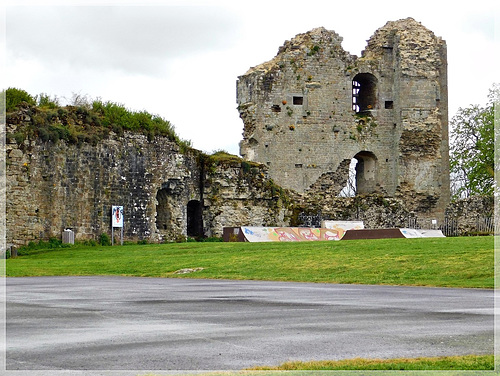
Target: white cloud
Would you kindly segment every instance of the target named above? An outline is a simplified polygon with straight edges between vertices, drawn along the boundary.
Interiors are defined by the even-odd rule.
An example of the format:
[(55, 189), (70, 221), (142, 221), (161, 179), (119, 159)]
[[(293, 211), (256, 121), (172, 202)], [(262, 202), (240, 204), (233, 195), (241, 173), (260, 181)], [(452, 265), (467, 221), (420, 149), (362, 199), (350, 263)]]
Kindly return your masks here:
[(212, 50), (227, 49), (236, 43), (238, 25), (234, 15), (227, 10), (215, 7), (187, 7), (177, 6), (143, 7), (137, 6), (115, 7), (104, 6), (80, 7), (58, 7), (37, 6), (28, 8), (24, 7), (13, 7), (8, 9), (7, 18), (7, 37), (8, 47), (18, 58), (39, 58), (49, 66), (67, 64), (75, 69), (91, 67), (96, 70), (118, 70), (124, 73), (141, 73), (151, 75), (164, 74), (170, 59), (194, 55)]

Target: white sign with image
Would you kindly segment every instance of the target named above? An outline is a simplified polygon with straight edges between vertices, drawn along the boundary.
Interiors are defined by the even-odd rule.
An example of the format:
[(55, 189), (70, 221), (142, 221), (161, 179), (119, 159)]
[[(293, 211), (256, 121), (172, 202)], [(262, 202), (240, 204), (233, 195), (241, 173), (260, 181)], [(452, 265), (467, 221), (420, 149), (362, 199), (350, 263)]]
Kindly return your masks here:
[(118, 227), (122, 228), (123, 226), (123, 206), (112, 206), (112, 227)]

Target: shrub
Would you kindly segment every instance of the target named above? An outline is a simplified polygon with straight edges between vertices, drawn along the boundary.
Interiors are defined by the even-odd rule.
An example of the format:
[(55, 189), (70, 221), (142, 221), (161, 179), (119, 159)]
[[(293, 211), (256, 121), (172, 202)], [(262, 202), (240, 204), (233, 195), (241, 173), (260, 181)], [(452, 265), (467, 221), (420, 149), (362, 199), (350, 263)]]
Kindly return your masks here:
[(5, 93), (6, 95), (6, 111), (11, 112), (17, 109), (21, 103), (25, 102), (26, 103), (33, 106), (37, 104), (35, 100), (30, 94), (23, 90), (15, 88), (8, 88)]
[(38, 135), (41, 140), (45, 142), (49, 141), (51, 139), (51, 135), (49, 131), (45, 128), (40, 128), (38, 131)]
[(99, 240), (99, 244), (103, 246), (109, 246), (111, 245), (111, 241), (109, 235), (105, 233), (102, 233), (100, 236)]
[(244, 161), (242, 161), (241, 164), (242, 169), (245, 174), (250, 172), (251, 166), (248, 162)]
[(55, 135), (56, 134), (58, 135), (56, 139), (69, 140), (70, 134), (69, 129), (66, 127), (59, 125), (50, 125), (49, 128), (49, 132)]
[(13, 135), (15, 136), (13, 136), (17, 144), (20, 145), (25, 141), (26, 137), (24, 133), (22, 132), (18, 132)]
[(221, 237), (208, 237), (206, 238), (202, 238), (201, 237), (200, 242), (223, 242), (223, 238)]
[(181, 139), (177, 140), (177, 144), (179, 145), (179, 149), (180, 153), (185, 154), (190, 150), (192, 149), (192, 142), (189, 140), (179, 140)]
[(48, 94), (42, 93), (36, 97), (38, 104), (39, 107), (42, 107), (51, 109), (55, 109), (59, 108), (60, 105), (58, 100), (57, 97), (51, 98)]

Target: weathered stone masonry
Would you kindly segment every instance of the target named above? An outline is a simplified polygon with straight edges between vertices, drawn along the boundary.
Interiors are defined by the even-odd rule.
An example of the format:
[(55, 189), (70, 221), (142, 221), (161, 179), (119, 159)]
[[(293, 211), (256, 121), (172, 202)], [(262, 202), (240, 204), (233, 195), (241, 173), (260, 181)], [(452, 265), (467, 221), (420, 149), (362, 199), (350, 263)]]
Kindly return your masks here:
[[(77, 240), (96, 239), (103, 233), (110, 234), (111, 205), (123, 205), (125, 222), (124, 232), (126, 240), (171, 241), (191, 236), (221, 236), (223, 226), (254, 225), (285, 225), (284, 219), (287, 210), (283, 205), (274, 185), (269, 181), (265, 167), (240, 161), (236, 158), (224, 161), (206, 156), (194, 149), (181, 153), (177, 144), (164, 136), (149, 140), (145, 135), (126, 132), (121, 136), (113, 134), (94, 145), (87, 143), (76, 145), (61, 141), (56, 143), (35, 138), (29, 138), (19, 145), (13, 137), (9, 137), (6, 147), (7, 173), (7, 244), (21, 245), (33, 240), (60, 237), (64, 228), (72, 228)], [(35, 109), (25, 108), (8, 116), (7, 133), (11, 135), (33, 120), (29, 114)]]
[[(125, 234), (128, 239), (160, 239), (171, 234), (185, 232), (183, 224), (186, 219), (185, 206), (189, 200), (199, 200), (199, 190), (197, 184), (199, 171), (194, 160), (181, 156), (172, 143), (163, 143), (159, 140), (149, 143), (144, 135), (127, 134), (122, 138), (114, 137), (104, 140), (95, 146), (89, 144), (69, 145), (61, 141), (56, 144), (51, 142), (27, 141), (19, 147), (14, 141), (7, 145), (7, 221), (8, 237), (11, 241), (43, 239), (59, 235), (64, 228), (74, 229), (78, 239), (95, 239), (100, 233), (110, 233), (110, 205), (124, 205), (126, 219)], [(156, 229), (156, 210), (169, 216), (168, 227)], [(157, 195), (161, 196), (162, 190), (169, 191), (168, 197), (156, 204)]]
[(245, 127), (240, 148), (243, 158), (266, 164), (273, 179), (282, 186), (300, 192), (324, 190), (336, 197), (347, 182), (349, 163), (353, 157), (357, 160), (357, 194), (377, 193), (387, 197), (400, 198), (408, 209), (424, 216), (442, 218), (450, 198), (449, 181), (447, 104), (447, 63), (445, 42), (412, 18), (387, 23), (374, 33), (360, 58), (349, 54), (341, 46), (342, 38), (334, 32), (318, 28), (285, 42), (273, 59), (256, 67), (239, 77), (237, 85), (237, 103)]

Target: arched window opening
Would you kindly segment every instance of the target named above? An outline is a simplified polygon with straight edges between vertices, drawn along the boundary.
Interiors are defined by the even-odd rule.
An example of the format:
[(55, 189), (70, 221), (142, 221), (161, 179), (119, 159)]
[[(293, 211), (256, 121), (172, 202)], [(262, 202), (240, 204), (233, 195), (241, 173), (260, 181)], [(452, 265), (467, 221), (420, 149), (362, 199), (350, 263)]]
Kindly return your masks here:
[(203, 229), (202, 210), (202, 206), (199, 200), (192, 200), (188, 202), (187, 209), (187, 235), (191, 237), (198, 237), (203, 236)]
[(375, 109), (377, 102), (377, 79), (374, 75), (367, 73), (360, 73), (355, 76), (352, 82), (352, 110), (357, 113), (366, 112)]
[(156, 226), (158, 230), (167, 230), (171, 221), (171, 214), (168, 202), (168, 196), (167, 189), (163, 188), (158, 191), (156, 197), (157, 202), (156, 211)]

